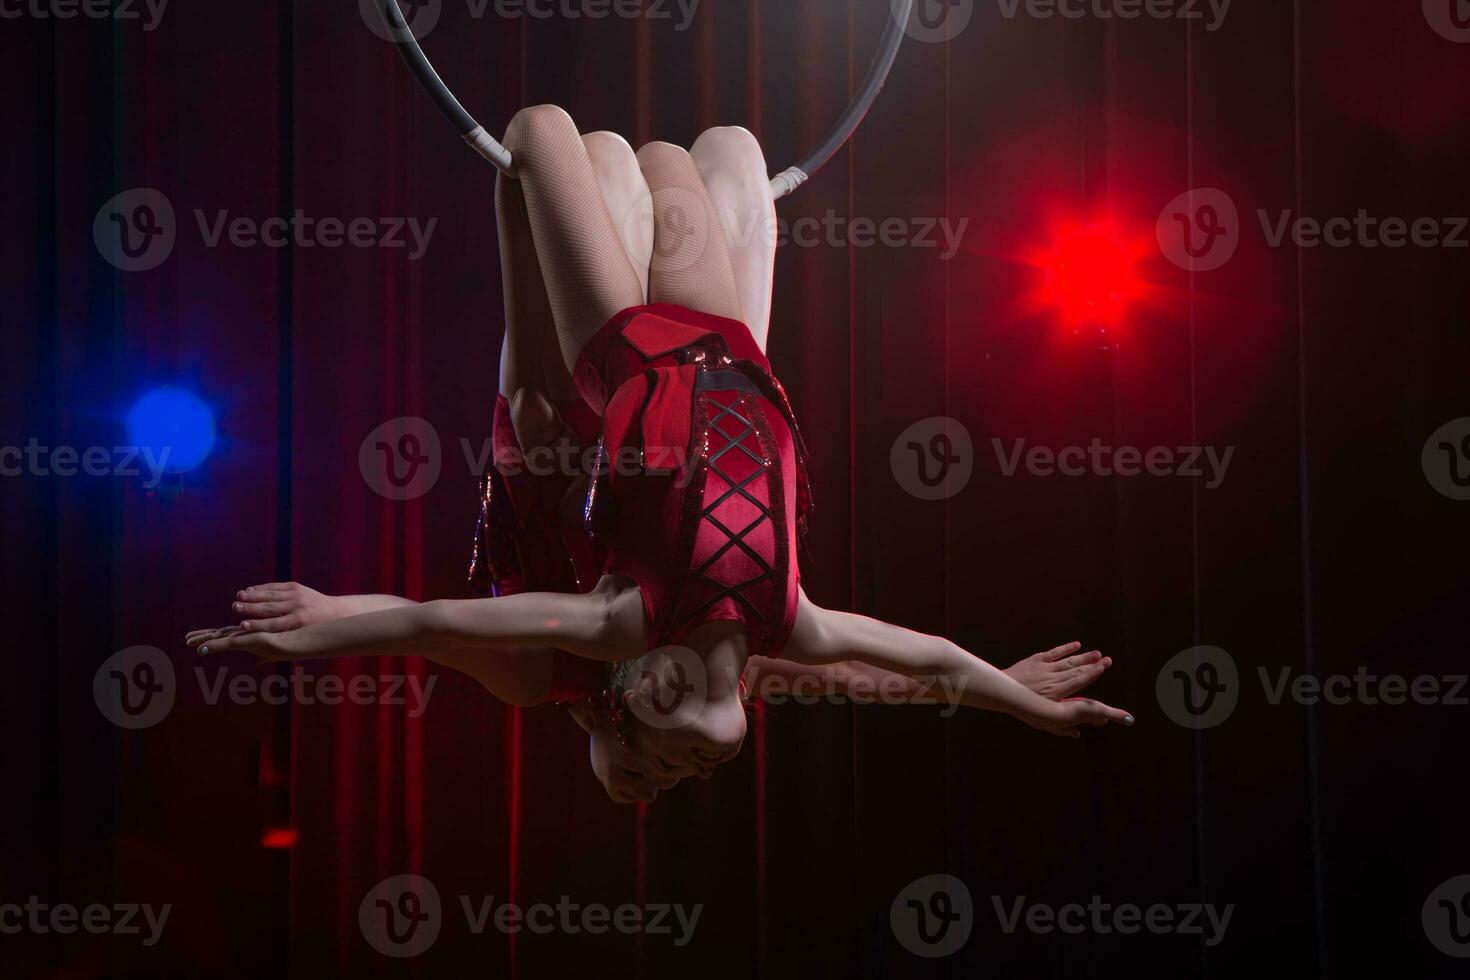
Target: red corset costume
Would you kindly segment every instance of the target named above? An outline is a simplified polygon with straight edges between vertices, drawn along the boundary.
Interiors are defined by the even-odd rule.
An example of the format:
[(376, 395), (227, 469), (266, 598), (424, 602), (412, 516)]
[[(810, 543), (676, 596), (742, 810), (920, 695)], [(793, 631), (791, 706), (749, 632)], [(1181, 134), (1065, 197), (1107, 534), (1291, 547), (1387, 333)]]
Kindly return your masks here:
[(701, 624), (728, 619), (745, 625), (752, 655), (776, 655), (784, 645), (795, 619), (798, 583), (797, 540), (810, 506), (803, 450), (787, 397), (747, 328), (737, 321), (661, 304), (631, 308), (614, 317), (584, 346), (573, 376), (588, 405), (602, 415), (601, 471), (589, 490), (586, 516), (595, 540), (606, 549), (605, 573), (629, 576), (642, 591), (651, 648), (679, 643)]
[[(701, 624), (725, 620), (741, 622), (749, 636), (751, 655), (778, 655), (795, 620), (799, 577), (796, 550), (811, 505), (804, 451), (787, 397), (744, 323), (669, 305), (632, 307), (611, 319), (583, 349), (573, 377), (588, 406), (602, 418), (598, 471), (588, 491), (584, 515), (592, 538), (584, 542), (557, 533), (560, 503), (573, 479), (527, 475), (519, 481), (494, 470), (485, 478), (472, 579), (488, 577), (498, 594), (526, 590), (584, 591), (596, 582), (582, 570), (600, 559), (602, 573), (626, 576), (639, 586), (644, 602), (650, 649), (679, 643)], [(594, 663), (567, 657), (558, 661), (555, 701), (592, 694)], [(515, 443), (503, 398), (497, 408), (496, 456)], [(586, 428), (558, 406), (582, 437)]]

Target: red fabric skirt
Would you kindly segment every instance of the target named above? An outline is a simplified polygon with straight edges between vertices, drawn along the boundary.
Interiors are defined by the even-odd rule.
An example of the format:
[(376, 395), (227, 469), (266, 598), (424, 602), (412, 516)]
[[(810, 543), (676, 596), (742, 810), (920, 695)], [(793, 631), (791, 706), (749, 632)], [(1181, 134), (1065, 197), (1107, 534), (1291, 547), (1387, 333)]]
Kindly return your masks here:
[[(578, 474), (560, 466), (556, 461), (523, 452), (512, 425), (508, 398), (499, 394), (494, 415), (491, 459), (480, 481), (480, 509), (469, 572), (470, 584), (480, 596), (502, 596), (528, 592), (584, 592), (595, 586), (606, 558), (594, 545), (581, 520), (583, 497), (567, 500), (583, 484)], [(556, 650), (548, 703), (576, 703), (596, 697), (604, 686), (604, 667), (594, 662)], [(584, 401), (577, 399), (554, 404), (582, 446), (595, 446), (600, 420)]]

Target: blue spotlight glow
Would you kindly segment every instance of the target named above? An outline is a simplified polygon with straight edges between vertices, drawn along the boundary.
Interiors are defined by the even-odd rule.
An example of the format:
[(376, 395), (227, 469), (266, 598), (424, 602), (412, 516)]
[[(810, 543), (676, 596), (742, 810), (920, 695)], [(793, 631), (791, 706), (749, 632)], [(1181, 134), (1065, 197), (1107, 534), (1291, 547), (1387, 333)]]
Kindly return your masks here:
[(216, 427), (213, 413), (207, 405), (193, 393), (178, 387), (166, 386), (151, 390), (142, 396), (129, 411), (126, 422), (129, 441), (135, 446), (148, 448), (168, 473), (182, 473), (193, 469), (206, 459), (214, 447), (216, 439)]

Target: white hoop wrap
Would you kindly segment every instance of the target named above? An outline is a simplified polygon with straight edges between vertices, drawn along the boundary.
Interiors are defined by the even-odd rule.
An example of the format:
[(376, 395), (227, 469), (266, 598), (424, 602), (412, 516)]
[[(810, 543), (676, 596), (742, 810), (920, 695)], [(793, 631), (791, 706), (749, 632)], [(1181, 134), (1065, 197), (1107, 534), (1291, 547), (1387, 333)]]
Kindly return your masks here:
[(809, 179), (809, 175), (794, 165), (770, 180), (774, 199), (778, 200), (794, 191)]

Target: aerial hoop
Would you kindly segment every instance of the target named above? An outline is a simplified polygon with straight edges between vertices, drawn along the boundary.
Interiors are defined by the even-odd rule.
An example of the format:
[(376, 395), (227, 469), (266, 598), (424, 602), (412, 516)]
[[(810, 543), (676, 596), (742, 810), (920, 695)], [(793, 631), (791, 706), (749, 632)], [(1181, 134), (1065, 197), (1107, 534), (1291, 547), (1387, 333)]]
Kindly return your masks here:
[[(892, 0), (888, 23), (880, 40), (878, 50), (853, 100), (821, 144), (795, 164), (778, 174), (771, 182), (774, 198), (779, 199), (793, 192), (829, 161), (854, 133), (877, 98), (890, 73), (901, 45), (914, 0)], [(454, 95), (435, 70), (408, 26), (397, 0), (382, 0), (385, 20), (391, 39), (417, 80), (443, 114), (471, 147), (503, 173), (511, 176), (512, 154), (473, 118)]]

